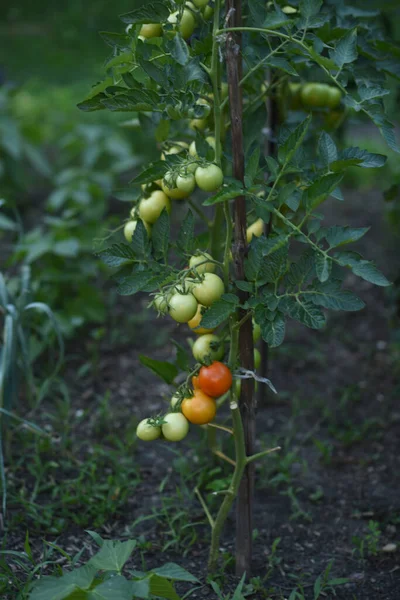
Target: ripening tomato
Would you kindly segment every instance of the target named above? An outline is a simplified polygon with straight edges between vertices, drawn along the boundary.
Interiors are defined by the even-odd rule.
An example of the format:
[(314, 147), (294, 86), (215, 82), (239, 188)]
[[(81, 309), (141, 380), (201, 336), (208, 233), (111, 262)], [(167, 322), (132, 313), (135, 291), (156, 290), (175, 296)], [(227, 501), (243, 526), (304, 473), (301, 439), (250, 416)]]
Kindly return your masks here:
[(167, 172), (162, 181), (162, 189), (170, 198), (177, 199), (183, 199), (189, 196), (195, 187), (195, 177), (190, 172), (185, 175), (178, 175), (174, 181), (173, 175), (169, 172)]
[(203, 276), (202, 282), (193, 284), (192, 292), (198, 302), (204, 306), (208, 307), (221, 298), (221, 297), (224, 292), (224, 284), (221, 278), (217, 274), (206, 272)]
[(205, 393), (214, 398), (221, 396), (229, 390), (232, 384), (232, 374), (229, 368), (224, 364), (218, 361), (214, 361), (210, 366), (202, 366), (199, 372), (199, 381), (200, 387)]
[(160, 437), (161, 433), (161, 427), (151, 425), (149, 422), (149, 419), (146, 418), (139, 423), (136, 430), (136, 434), (138, 438), (144, 441), (152, 441)]
[(154, 24), (143, 24), (140, 30), (139, 34), (145, 38), (148, 39), (155, 37), (158, 37), (162, 35), (162, 28), (161, 24), (157, 23), (152, 23)]
[(261, 364), (261, 355), (260, 351), (256, 348), (254, 350), (254, 366), (256, 370), (259, 369), (259, 368)]
[(192, 352), (195, 360), (201, 363), (204, 363), (221, 360), (224, 355), (224, 344), (217, 335), (211, 334), (206, 334), (198, 337), (194, 343), (192, 348)]
[[(132, 240), (135, 230), (137, 226), (138, 221), (139, 220), (135, 219), (127, 222), (124, 227), (124, 235), (126, 240), (130, 243)], [(151, 227), (147, 222), (143, 221), (142, 221), (145, 228), (149, 237), (150, 237), (151, 231)]]
[(200, 304), (198, 304), (197, 311), (194, 317), (189, 321), (188, 320), (188, 325), (192, 330), (192, 331), (198, 335), (202, 335), (206, 334), (211, 333), (215, 330), (213, 329), (201, 327), (202, 312), (203, 311), (201, 310), (206, 308)]
[(196, 182), (199, 188), (207, 192), (212, 192), (218, 189), (223, 183), (224, 178), (223, 173), (220, 167), (215, 164), (211, 163), (204, 167), (199, 166), (196, 170), (195, 175)]
[(189, 269), (195, 269), (197, 273), (202, 274), (209, 272), (215, 272), (215, 264), (212, 262), (204, 262), (208, 259), (213, 260), (211, 255), (205, 252), (199, 252), (192, 256), (189, 261)]
[[(181, 35), (185, 40), (189, 38), (192, 34), (195, 28), (196, 24), (195, 18), (191, 10), (185, 8), (182, 15), (178, 28)], [(179, 17), (179, 12), (177, 11), (170, 14), (168, 18), (168, 22), (177, 25)]]
[(263, 234), (264, 230), (264, 221), (260, 218), (247, 228), (246, 233), (246, 239), (248, 244), (250, 243), (253, 237), (253, 236), (258, 237), (259, 237)]
[(189, 422), (183, 414), (179, 412), (169, 413), (164, 416), (164, 423), (161, 428), (165, 439), (169, 441), (180, 441), (185, 438), (189, 430)]
[(139, 205), (139, 214), (143, 221), (151, 224), (155, 223), (161, 214), (164, 208), (170, 213), (171, 207), (170, 199), (162, 190), (157, 190), (152, 192), (150, 196), (146, 198), (142, 198)]
[(175, 292), (171, 297), (169, 301), (169, 313), (172, 318), (179, 323), (186, 323), (192, 319), (195, 315), (197, 311), (198, 304), (193, 294), (189, 293), (185, 294), (177, 292)]
[(216, 412), (216, 404), (213, 398), (204, 393), (201, 389), (195, 389), (192, 397), (183, 399), (181, 407), (183, 415), (187, 418), (190, 423), (201, 425), (207, 424), (214, 419)]
[(302, 87), (301, 94), (301, 98), (303, 105), (307, 108), (323, 108), (328, 106), (329, 99), (330, 95), (329, 90), (329, 86), (325, 84), (315, 83), (307, 83)]

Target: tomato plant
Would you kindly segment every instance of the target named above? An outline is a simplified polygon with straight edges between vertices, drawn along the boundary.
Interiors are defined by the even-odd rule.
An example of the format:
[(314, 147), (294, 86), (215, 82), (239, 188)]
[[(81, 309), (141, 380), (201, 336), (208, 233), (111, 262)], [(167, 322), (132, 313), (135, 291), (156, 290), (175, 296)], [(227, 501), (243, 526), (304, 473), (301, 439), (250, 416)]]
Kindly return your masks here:
[(209, 423), (214, 419), (216, 412), (216, 404), (214, 399), (205, 393), (203, 389), (195, 388), (193, 394), (193, 396), (183, 399), (181, 406), (182, 412), (189, 422), (193, 424), (202, 425)]
[[(268, 452), (255, 453), (253, 388), (255, 378), (260, 386), (272, 384), (253, 370), (261, 354), (253, 349), (253, 335), (270, 348), (280, 347), (293, 320), (318, 331), (326, 326), (329, 310), (358, 311), (365, 302), (346, 287), (346, 271), (380, 287), (390, 284), (375, 264), (348, 247), (366, 234), (369, 228), (325, 225), (321, 204), (345, 199), (341, 183), (348, 167), (377, 168), (385, 164), (385, 157), (356, 147), (342, 148), (333, 133), (350, 112), (354, 118), (371, 119), (391, 148), (398, 152), (392, 125), (386, 117), (383, 98), (389, 93), (386, 78), (396, 74), (396, 51), (384, 38), (377, 19), (371, 20), (368, 11), (355, 9), (356, 18), (343, 2), (302, 0), (294, 6), (262, 0), (215, 0), (211, 3), (166, 0), (152, 2), (121, 16), (127, 32), (103, 34), (114, 53), (106, 65), (108, 77), (79, 107), (88, 111), (105, 109), (135, 113), (145, 132), (153, 132), (160, 159), (144, 166), (131, 183), (139, 192), (132, 211), (135, 218), (143, 184), (151, 191), (161, 188), (168, 197), (183, 200), (172, 204), (171, 216), (163, 208), (149, 230), (148, 219), (128, 226), (128, 245), (119, 241), (99, 253), (105, 263), (116, 269), (121, 294), (145, 292), (153, 295), (152, 305), (181, 323), (186, 323), (197, 335), (184, 362), (180, 351), (175, 362), (159, 363), (146, 357), (142, 361), (167, 382), (178, 386), (173, 412), (166, 415), (162, 430), (165, 439), (185, 437), (189, 423), (178, 409), (192, 404), (187, 391), (196, 386), (192, 380), (227, 353), (226, 362), (235, 384), (230, 386), (230, 413), (235, 444), (232, 483), (215, 518), (210, 519), (212, 533), (209, 568), (216, 569), (220, 532), (239, 489), (236, 568), (239, 573), (250, 572), (252, 521), (252, 462)], [(161, 25), (161, 36), (139, 39), (142, 26), (150, 24)], [(266, 127), (270, 102), (279, 107), (273, 127)], [(176, 385), (178, 371), (186, 371), (185, 382)], [(246, 45), (246, 61), (241, 52)]]

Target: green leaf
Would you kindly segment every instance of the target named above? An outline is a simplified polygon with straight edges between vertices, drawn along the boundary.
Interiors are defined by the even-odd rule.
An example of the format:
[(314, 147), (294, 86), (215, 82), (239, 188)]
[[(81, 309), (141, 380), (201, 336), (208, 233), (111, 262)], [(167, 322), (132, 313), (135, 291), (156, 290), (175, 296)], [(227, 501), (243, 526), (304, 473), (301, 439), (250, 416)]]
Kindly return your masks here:
[(166, 173), (169, 169), (168, 162), (161, 160), (154, 163), (133, 179), (130, 183), (133, 184), (141, 184), (152, 183), (157, 180), (163, 178)]
[(278, 159), (280, 163), (284, 164), (288, 164), (297, 150), (303, 142), (304, 138), (306, 134), (312, 118), (311, 113), (307, 118), (298, 125), (295, 130), (291, 133), (283, 144), (279, 147), (278, 152)]
[(102, 583), (88, 593), (87, 600), (132, 600), (132, 583), (122, 576), (115, 576)]
[(360, 228), (356, 228), (336, 226), (331, 227), (326, 229), (321, 229), (319, 232), (319, 237), (324, 237), (331, 248), (346, 244), (355, 242), (361, 238), (369, 231), (370, 227)]
[(269, 60), (265, 61), (265, 64), (285, 72), (295, 77), (298, 77), (298, 73), (295, 69), (293, 65), (285, 59), (280, 57), (272, 56)]
[(285, 321), (284, 316), (280, 313), (272, 313), (269, 308), (261, 304), (255, 307), (255, 322), (260, 325), (262, 338), (267, 343), (269, 347), (276, 347), (282, 344), (285, 336)]
[(161, 567), (153, 569), (152, 568), (152, 572), (161, 577), (164, 577), (168, 579), (179, 581), (183, 581), (195, 583), (200, 582), (197, 578), (191, 574), (186, 570), (175, 563), (166, 563)]
[[(246, 162), (245, 175), (245, 184), (248, 188), (252, 185), (255, 178), (259, 170), (260, 152), (260, 147), (261, 146), (257, 145), (250, 156)], [(238, 183), (240, 186), (239, 182)]]
[(181, 600), (175, 590), (173, 584), (169, 580), (164, 577), (161, 577), (153, 573), (149, 579), (150, 585), (150, 591), (152, 595), (168, 600)]
[(299, 5), (300, 11), (301, 16), (307, 19), (314, 16), (318, 14), (322, 5), (322, 0), (301, 0)]
[(122, 243), (118, 244), (114, 244), (110, 247), (96, 254), (107, 266), (112, 267), (120, 267), (127, 264), (132, 263), (135, 259), (135, 254), (132, 248), (126, 244)]
[(304, 296), (291, 297), (287, 297), (283, 298), (279, 305), (279, 307), (282, 311), (293, 319), (298, 321), (310, 328), (315, 329), (320, 329), (325, 326), (326, 320), (324, 313), (313, 303)]
[(120, 15), (121, 21), (128, 24), (162, 23), (167, 21), (170, 11), (168, 5), (163, 2), (147, 2), (140, 7), (128, 13)]
[(121, 572), (122, 568), (130, 557), (137, 544), (136, 540), (128, 540), (124, 542), (116, 540), (104, 540), (103, 544), (97, 554), (96, 554), (89, 560), (88, 565), (94, 567), (98, 570), (107, 571), (114, 571)]
[[(279, 191), (277, 198), (279, 208), (282, 204), (286, 203), (290, 208), (290, 200), (293, 196), (293, 193), (298, 190), (297, 185), (295, 182), (290, 182), (282, 187)], [(289, 199), (289, 203), (288, 205), (288, 201)]]
[(310, 212), (320, 205), (335, 189), (339, 184), (343, 178), (343, 174), (329, 174), (322, 177), (315, 182), (303, 192), (303, 199), (307, 208), (308, 212)]
[(361, 310), (365, 305), (363, 301), (350, 291), (341, 289), (341, 282), (333, 279), (332, 280), (322, 283), (315, 284), (310, 293), (307, 292), (307, 298), (316, 305), (322, 306), (324, 308), (333, 310), (356, 311)]
[(327, 281), (330, 275), (332, 267), (332, 261), (325, 255), (316, 251), (314, 261), (315, 259), (315, 268), (317, 276), (319, 281), (323, 282)]
[(392, 284), (387, 279), (377, 268), (373, 263), (363, 259), (360, 255), (354, 252), (344, 252), (335, 256), (342, 266), (346, 266), (351, 268), (354, 274), (369, 282), (379, 286), (387, 286)]
[(311, 249), (307, 249), (301, 256), (296, 263), (292, 263), (286, 276), (287, 283), (289, 287), (297, 288), (301, 288), (308, 280), (314, 276), (315, 269), (314, 256), (314, 251)]
[(338, 154), (336, 146), (333, 140), (329, 134), (325, 132), (322, 132), (318, 142), (318, 152), (325, 166), (329, 165), (337, 159)]
[(206, 199), (203, 203), (204, 206), (210, 206), (236, 198), (244, 194), (244, 189), (240, 182), (234, 181), (223, 185), (220, 191), (215, 195)]
[(293, 21), (285, 14), (281, 10), (274, 12), (270, 12), (262, 25), (263, 28), (270, 29), (277, 29), (283, 26), (288, 25)]
[[(88, 564), (73, 571), (62, 575), (61, 577), (43, 577), (36, 583), (29, 597), (29, 600), (64, 600), (70, 597), (74, 592), (78, 592), (82, 590), (89, 590), (97, 571), (88, 562)], [(82, 600), (85, 596), (82, 592)]]
[(150, 596), (150, 583), (148, 578), (140, 580), (131, 582), (131, 589), (135, 599), (138, 598), (147, 600)]
[(13, 221), (5, 215), (1, 214), (0, 215), (0, 230), (18, 231), (19, 227), (17, 223)]
[(340, 39), (336, 45), (335, 50), (330, 53), (331, 58), (332, 58), (337, 66), (341, 68), (346, 64), (352, 63), (356, 60), (358, 55), (357, 50), (357, 30), (355, 29), (348, 32), (345, 36)]
[(118, 294), (125, 296), (133, 295), (144, 289), (154, 277), (152, 273), (148, 271), (140, 271), (128, 276), (117, 279), (119, 284), (117, 290)]
[(194, 227), (194, 215), (189, 209), (181, 225), (178, 236), (177, 241), (177, 248), (180, 253), (185, 256), (190, 254), (193, 252), (195, 244)]
[(131, 38), (127, 35), (118, 33), (101, 31), (103, 32), (99, 32), (99, 33), (103, 40), (109, 45), (114, 48), (123, 49), (121, 50), (129, 49), (131, 44)]
[(154, 255), (157, 260), (162, 258), (166, 263), (169, 246), (170, 232), (170, 221), (168, 213), (165, 208), (164, 208), (160, 216), (156, 222), (153, 226), (152, 233), (152, 242), (154, 251)]
[(168, 49), (172, 57), (177, 63), (181, 65), (185, 65), (188, 63), (190, 56), (187, 43), (186, 42), (179, 33), (176, 33), (171, 42), (168, 46)]
[(334, 161), (330, 164), (330, 169), (335, 172), (341, 171), (351, 166), (356, 166), (366, 168), (377, 168), (381, 167), (385, 164), (387, 157), (383, 155), (368, 152), (357, 147), (350, 147), (352, 148), (347, 148), (339, 154), (338, 159)]
[(168, 384), (172, 384), (174, 380), (178, 373), (177, 367), (172, 363), (165, 361), (159, 361), (143, 355), (139, 355), (139, 359), (142, 364), (151, 370)]
[(131, 243), (131, 247), (135, 255), (139, 257), (144, 257), (149, 256), (150, 252), (150, 240), (146, 229), (141, 219), (138, 219), (137, 225), (134, 232)]
[(247, 281), (254, 281), (259, 285), (263, 285), (267, 283), (278, 281), (287, 269), (288, 246), (286, 234), (279, 236), (267, 238), (263, 236), (258, 238), (253, 238), (247, 258), (245, 262), (245, 273)]
[(232, 314), (236, 311), (238, 304), (238, 297), (233, 294), (225, 294), (209, 308), (207, 310), (202, 317), (201, 322), (201, 326), (207, 328), (215, 328), (225, 321)]

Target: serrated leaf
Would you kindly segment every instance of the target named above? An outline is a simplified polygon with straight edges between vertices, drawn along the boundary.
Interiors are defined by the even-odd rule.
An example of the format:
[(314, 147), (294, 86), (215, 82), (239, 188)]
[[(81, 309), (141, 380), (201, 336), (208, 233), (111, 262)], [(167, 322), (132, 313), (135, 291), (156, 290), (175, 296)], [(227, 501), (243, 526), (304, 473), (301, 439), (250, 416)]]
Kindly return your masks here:
[(379, 98), (384, 96), (390, 94), (390, 90), (374, 84), (370, 85), (361, 84), (358, 88), (358, 92), (361, 99), (361, 103), (375, 98)]
[(149, 282), (154, 276), (151, 272), (145, 271), (141, 271), (120, 279), (119, 280), (119, 284), (117, 289), (117, 293), (124, 296), (133, 295), (141, 291), (147, 286)]
[(150, 240), (146, 229), (141, 219), (138, 219), (136, 227), (134, 231), (131, 242), (131, 247), (135, 255), (141, 257), (147, 257), (150, 253)]
[(325, 255), (316, 251), (314, 259), (316, 273), (320, 282), (324, 282), (328, 280), (331, 272), (332, 265), (332, 261)]
[(194, 249), (195, 242), (194, 229), (194, 215), (189, 209), (181, 225), (178, 236), (177, 241), (177, 248), (181, 254), (186, 255), (191, 254)]
[(275, 4), (276, 12), (270, 12), (262, 25), (263, 28), (270, 29), (277, 29), (286, 25), (288, 25), (293, 21), (288, 16), (279, 9), (279, 12)]
[(253, 238), (247, 258), (245, 262), (245, 269), (246, 279), (250, 281), (254, 281), (260, 286), (270, 282), (275, 282), (283, 275), (287, 268), (288, 246), (286, 234), (268, 238), (265, 237)]
[(322, 4), (322, 0), (301, 0), (299, 5), (300, 11), (301, 16), (307, 19), (314, 16), (318, 14), (321, 8)]
[(343, 151), (339, 153), (338, 159), (334, 161), (330, 164), (330, 169), (335, 172), (341, 171), (351, 166), (356, 166), (364, 168), (377, 168), (381, 167), (385, 164), (387, 157), (383, 155), (369, 152), (356, 147), (350, 147), (352, 148), (347, 148)]
[(356, 311), (361, 310), (365, 305), (363, 301), (350, 291), (341, 289), (341, 282), (336, 280), (332, 280), (315, 285), (313, 290), (308, 293), (307, 291), (307, 298), (316, 305), (322, 306), (324, 308), (333, 310)]
[(149, 167), (143, 171), (130, 182), (132, 184), (141, 184), (152, 183), (157, 180), (163, 178), (169, 168), (168, 163), (161, 160), (154, 163)]
[(386, 286), (391, 285), (387, 279), (372, 262), (365, 260), (358, 254), (354, 252), (344, 252), (335, 256), (342, 266), (346, 266), (351, 268), (354, 274), (369, 282), (379, 286)]
[(278, 159), (280, 163), (284, 164), (288, 164), (292, 158), (295, 153), (302, 143), (307, 132), (307, 131), (312, 118), (310, 114), (304, 121), (302, 121), (288, 137), (284, 143), (279, 147), (278, 152)]
[(115, 571), (120, 572), (131, 555), (137, 544), (136, 540), (129, 540), (122, 542), (118, 540), (103, 540), (103, 544), (98, 552), (89, 560), (88, 565), (94, 567), (98, 570), (107, 571)]
[(124, 50), (130, 48), (131, 42), (131, 38), (127, 35), (118, 33), (102, 31), (101, 30), (100, 35), (105, 42), (112, 47)]
[(280, 313), (275, 313), (270, 310), (269, 307), (259, 304), (255, 309), (255, 322), (260, 325), (262, 338), (267, 343), (269, 347), (277, 347), (283, 342), (285, 335), (285, 317)]
[(188, 63), (190, 56), (187, 43), (185, 41), (179, 33), (176, 33), (168, 46), (168, 49), (170, 53), (172, 58), (180, 65), (185, 65)]
[(245, 173), (245, 183), (247, 187), (251, 186), (259, 170), (260, 152), (260, 147), (258, 144), (246, 162)]
[(352, 63), (356, 60), (358, 56), (357, 49), (357, 30), (355, 29), (348, 32), (345, 36), (340, 39), (336, 45), (335, 49), (329, 54), (339, 68), (342, 68), (346, 64)]
[(233, 199), (244, 194), (244, 189), (240, 182), (235, 181), (223, 185), (219, 192), (215, 195), (206, 199), (203, 203), (204, 206), (210, 206)]
[(330, 135), (326, 132), (322, 132), (318, 142), (318, 152), (325, 166), (327, 166), (331, 163), (337, 160), (338, 154), (336, 145)]
[(298, 73), (292, 64), (287, 60), (283, 58), (274, 56), (264, 63), (267, 65), (274, 68), (279, 69), (279, 71), (283, 71), (295, 77), (298, 77)]
[(175, 563), (167, 563), (160, 567), (156, 568), (151, 571), (161, 577), (164, 577), (168, 579), (179, 581), (184, 581), (188, 582), (197, 583), (199, 580), (194, 576), (186, 570)]
[(154, 251), (154, 255), (156, 259), (163, 259), (166, 263), (169, 246), (170, 232), (170, 221), (168, 213), (165, 207), (156, 222), (153, 226), (152, 233), (152, 243)]
[(356, 228), (336, 226), (331, 227), (323, 230), (323, 235), (331, 248), (346, 244), (355, 242), (361, 238), (369, 231), (370, 227), (360, 228)]
[(159, 361), (151, 358), (144, 355), (139, 355), (139, 359), (142, 364), (151, 370), (168, 384), (172, 384), (174, 380), (178, 373), (177, 367), (172, 363), (165, 361)]
[(320, 329), (325, 326), (326, 320), (324, 313), (313, 303), (303, 295), (295, 298), (291, 296), (284, 297), (278, 306), (282, 311), (293, 319), (298, 321), (310, 328), (315, 329)]
[(227, 319), (236, 311), (239, 301), (237, 296), (233, 294), (225, 294), (209, 308), (207, 310), (202, 317), (201, 322), (201, 326), (207, 328), (216, 328)]
[(314, 274), (315, 269), (314, 258), (314, 253), (312, 249), (307, 249), (296, 263), (292, 263), (286, 276), (288, 286), (301, 288)]
[(120, 15), (121, 21), (127, 24), (136, 24), (159, 23), (166, 22), (170, 13), (169, 7), (163, 2), (152, 2), (143, 4), (141, 7), (127, 13)]
[(343, 174), (328, 174), (319, 179), (303, 192), (303, 199), (309, 213), (310, 212), (319, 206), (333, 191), (339, 184), (343, 178)]
[(114, 244), (110, 247), (96, 254), (107, 266), (112, 267), (120, 267), (123, 265), (132, 263), (135, 259), (135, 254), (132, 248), (126, 244), (121, 243), (119, 244)]

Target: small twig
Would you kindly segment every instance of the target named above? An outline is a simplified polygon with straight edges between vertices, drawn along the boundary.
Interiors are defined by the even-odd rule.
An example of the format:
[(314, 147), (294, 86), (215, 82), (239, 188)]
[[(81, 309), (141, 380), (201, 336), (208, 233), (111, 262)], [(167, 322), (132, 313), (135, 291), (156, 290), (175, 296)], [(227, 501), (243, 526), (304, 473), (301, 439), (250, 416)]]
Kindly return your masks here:
[(198, 498), (206, 515), (208, 520), (211, 527), (212, 528), (214, 528), (215, 522), (207, 506), (205, 501), (202, 496), (198, 487), (197, 485), (194, 489), (194, 491)]
[(281, 450), (281, 447), (277, 446), (279, 447), (277, 447), (267, 450), (254, 454), (251, 456), (247, 457), (247, 464), (259, 459), (260, 458), (273, 452)]
[(213, 450), (213, 453), (220, 458), (224, 460), (235, 467), (236, 466), (236, 462), (232, 459), (219, 450)]
[(210, 427), (216, 428), (224, 431), (229, 433), (229, 434), (233, 435), (233, 430), (227, 427), (223, 426), (213, 423), (208, 423), (207, 426)]

